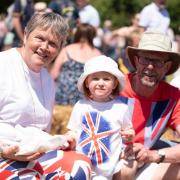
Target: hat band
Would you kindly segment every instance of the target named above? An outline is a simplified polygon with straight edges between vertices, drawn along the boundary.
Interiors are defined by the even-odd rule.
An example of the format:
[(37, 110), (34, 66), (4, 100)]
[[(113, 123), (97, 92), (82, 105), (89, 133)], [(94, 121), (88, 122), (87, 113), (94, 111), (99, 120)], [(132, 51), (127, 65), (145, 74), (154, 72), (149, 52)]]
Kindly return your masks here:
[(141, 43), (138, 48), (150, 50), (160, 51), (158, 50), (163, 51), (167, 51), (171, 52), (171, 48), (167, 48), (167, 45), (166, 47), (162, 44), (159, 43), (159, 44), (155, 42), (152, 42), (148, 43)]

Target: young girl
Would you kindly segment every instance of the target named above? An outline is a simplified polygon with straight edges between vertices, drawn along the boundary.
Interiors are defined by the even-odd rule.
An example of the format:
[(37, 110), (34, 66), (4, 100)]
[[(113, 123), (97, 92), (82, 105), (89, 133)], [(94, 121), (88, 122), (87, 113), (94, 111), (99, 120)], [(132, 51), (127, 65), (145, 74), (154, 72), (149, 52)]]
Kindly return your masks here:
[(113, 175), (120, 170), (120, 167), (123, 161), (119, 161), (119, 157), (122, 151), (122, 137), (125, 137), (125, 141), (132, 141), (134, 134), (134, 130), (132, 129), (131, 118), (131, 114), (127, 105), (118, 96), (124, 85), (124, 78), (123, 74), (119, 71), (118, 67), (115, 61), (108, 57), (102, 55), (91, 59), (85, 63), (84, 72), (80, 77), (78, 81), (78, 87), (79, 91), (86, 95), (84, 99), (77, 102), (74, 107), (68, 125), (69, 130), (67, 134), (70, 144), (70, 148), (76, 148), (76, 150), (81, 152), (88, 156), (91, 159), (93, 172), (92, 177), (94, 179), (112, 179)]

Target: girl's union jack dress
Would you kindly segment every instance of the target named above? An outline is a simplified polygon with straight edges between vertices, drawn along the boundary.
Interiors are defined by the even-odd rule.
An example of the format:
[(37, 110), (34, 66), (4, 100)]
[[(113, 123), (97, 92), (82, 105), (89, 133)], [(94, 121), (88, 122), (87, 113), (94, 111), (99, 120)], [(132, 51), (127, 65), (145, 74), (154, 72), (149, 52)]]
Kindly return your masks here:
[(131, 119), (131, 114), (130, 110), (127, 105), (120, 100), (119, 99), (115, 99), (111, 101), (107, 102), (102, 102), (102, 103), (84, 99), (77, 102), (73, 109), (68, 126), (69, 129), (76, 132), (77, 136), (77, 145), (76, 149), (81, 152), (82, 152), (86, 155), (91, 159), (93, 172), (92, 177), (98, 179), (104, 178), (110, 180), (115, 173), (120, 170), (120, 165), (122, 161), (120, 163), (119, 158), (122, 148), (122, 140), (120, 134), (120, 129), (132, 128)]

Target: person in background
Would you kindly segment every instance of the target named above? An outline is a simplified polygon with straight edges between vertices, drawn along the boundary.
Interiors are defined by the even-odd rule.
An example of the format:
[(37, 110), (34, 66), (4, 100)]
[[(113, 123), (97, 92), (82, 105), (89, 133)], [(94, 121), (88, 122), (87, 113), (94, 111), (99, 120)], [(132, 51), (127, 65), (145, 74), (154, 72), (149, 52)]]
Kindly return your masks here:
[(101, 50), (102, 42), (103, 32), (101, 28), (100, 27), (100, 17), (99, 13), (96, 8), (92, 5), (90, 4), (90, 0), (75, 0), (76, 5), (78, 9), (79, 18), (77, 22), (80, 23), (86, 23), (91, 25), (95, 27), (96, 29), (96, 35), (93, 40), (93, 43), (95, 47)]
[(125, 48), (122, 48), (122, 49), (119, 56), (117, 62), (118, 60), (119, 68), (124, 74), (128, 74), (129, 72), (133, 72), (134, 70), (133, 66), (131, 64), (128, 59), (128, 57), (126, 52), (126, 48), (127, 46), (138, 47), (138, 44), (140, 39), (141, 33), (138, 31), (133, 31), (133, 33), (132, 31), (128, 37), (126, 37), (127, 44)]
[(0, 51), (3, 51), (8, 49), (12, 47), (13, 40), (14, 36), (14, 34), (8, 30), (8, 27), (6, 21), (6, 16), (4, 14), (0, 14)]
[(34, 4), (33, 0), (14, 0), (14, 4), (13, 17), (12, 21), (13, 23), (13, 28), (12, 32), (14, 33), (13, 45), (11, 46), (16, 47), (17, 47), (21, 46), (23, 41), (24, 29), (27, 23), (30, 19), (34, 12)]
[[(49, 132), (51, 125), (52, 112), (54, 103), (55, 90), (54, 83), (46, 68), (56, 57), (61, 49), (65, 40), (68, 30), (68, 26), (60, 15), (53, 13), (35, 13), (30, 20), (25, 28), (22, 47), (18, 48), (12, 48), (6, 51), (0, 52), (0, 76), (5, 78), (0, 78), (0, 126), (6, 124), (14, 128), (17, 124), (25, 127), (33, 127), (43, 131)], [(36, 178), (41, 179), (82, 179), (90, 179), (91, 168), (91, 164), (88, 158), (75, 152), (69, 151), (56, 150), (45, 153), (37, 152), (26, 155), (16, 155), (19, 151), (19, 147), (15, 145), (3, 147), (0, 143), (0, 179), (12, 179), (16, 178), (21, 179), (32, 179)]]
[(53, 12), (59, 14), (61, 14), (62, 8), (62, 2), (58, 0), (50, 0), (48, 4), (48, 11)]
[(87, 23), (97, 28), (98, 27), (100, 26), (100, 20), (99, 13), (90, 3), (89, 5), (89, 0), (75, 0), (77, 7), (79, 10), (79, 19), (80, 23)]
[[(178, 74), (173, 77), (173, 78), (170, 82), (170, 84), (174, 86), (179, 88), (180, 90), (180, 73), (176, 73)], [(180, 68), (179, 67), (178, 72), (180, 72)]]
[(117, 51), (116, 45), (117, 47), (117, 42), (116, 38), (112, 38), (112, 21), (108, 19), (106, 21), (105, 19), (102, 30), (103, 31), (102, 38), (102, 44), (101, 49), (104, 55), (105, 54), (107, 56), (111, 57), (113, 59), (117, 59), (117, 55), (116, 51)]
[(65, 20), (66, 20), (70, 27), (70, 31), (72, 28), (72, 31), (75, 27), (78, 21), (79, 17), (78, 10), (74, 2), (75, 1), (69, 0), (50, 0), (48, 4), (48, 11), (54, 12), (59, 14), (62, 15)]
[(79, 24), (74, 35), (74, 42), (64, 47), (56, 59), (50, 71), (50, 73), (52, 76), (54, 80), (56, 80), (57, 84), (56, 97), (55, 96), (56, 102), (57, 104), (62, 105), (74, 105), (78, 100), (82, 98), (81, 94), (78, 90), (76, 85), (79, 77), (83, 71), (84, 63), (89, 59), (93, 57), (101, 55), (101, 52), (97, 49), (95, 48), (93, 44), (93, 40), (96, 34), (95, 28), (92, 26), (88, 24)]
[[(172, 147), (172, 155), (170, 147), (168, 150), (163, 147), (171, 146), (168, 143), (159, 139), (166, 128), (170, 128), (175, 131), (180, 135), (180, 90), (164, 81), (164, 76), (172, 74), (180, 67), (180, 54), (172, 51), (172, 44), (170, 38), (160, 31), (154, 30), (147, 30), (142, 35), (138, 47), (127, 46), (127, 54), (130, 62), (135, 69), (135, 72), (127, 75), (126, 88), (119, 94), (134, 106), (133, 111), (132, 123), (135, 130), (135, 136), (133, 146), (133, 153), (135, 156), (136, 161), (129, 163), (122, 168), (129, 168), (132, 173), (132, 163), (138, 170), (137, 180), (148, 178), (153, 180), (156, 179), (174, 179), (172, 180), (180, 179), (180, 159), (176, 159), (179, 157), (179, 146)], [(132, 178), (131, 174), (126, 170), (126, 174), (120, 174), (120, 176), (124, 178), (128, 177)], [(132, 152), (132, 148), (129, 152), (128, 147), (125, 151), (127, 156)], [(138, 163), (142, 168), (138, 169)], [(145, 163), (143, 167), (142, 166)]]
[(47, 4), (44, 2), (39, 1), (35, 3), (34, 6), (34, 12), (37, 13), (42, 13), (47, 11)]
[(150, 28), (155, 28), (160, 30), (158, 31), (161, 31), (165, 33), (167, 33), (169, 28), (170, 22), (170, 18), (168, 10), (166, 8), (166, 0), (153, 0), (152, 3), (149, 4), (143, 8), (140, 14), (139, 25), (142, 32)]
[(127, 40), (131, 35), (134, 32), (138, 32), (140, 31), (139, 26), (139, 21), (140, 15), (139, 13), (135, 13), (131, 18), (130, 25), (128, 26), (121, 27), (118, 29), (116, 29), (112, 31), (112, 38), (116, 38), (117, 39), (117, 43), (118, 47), (123, 48), (125, 48), (127, 45)]
[(2, 51), (4, 46), (4, 40), (8, 32), (8, 29), (5, 22), (5, 15), (4, 14), (0, 14), (0, 51)]
[(116, 35), (122, 37), (129, 37), (132, 32), (140, 30), (139, 29), (139, 23), (140, 15), (141, 14), (137, 13), (135, 14), (131, 17), (131, 21), (129, 26), (120, 27), (119, 29), (116, 29), (112, 32), (115, 37)]
[(132, 129), (131, 114), (127, 104), (118, 98), (119, 91), (123, 89), (125, 81), (124, 76), (119, 70), (116, 62), (112, 59), (106, 56), (102, 55), (91, 59), (86, 62), (84, 67), (84, 71), (81, 75), (78, 80), (78, 90), (84, 94), (84, 98), (76, 103), (74, 107), (67, 127), (69, 130), (66, 135), (70, 140), (71, 138), (70, 148), (76, 147), (76, 150), (81, 152), (87, 156), (91, 159), (93, 172), (92, 173), (92, 179), (101, 179), (110, 180), (113, 178), (113, 174), (121, 170), (121, 165), (124, 161), (119, 161), (119, 157), (122, 152), (123, 146), (122, 137), (124, 142), (128, 143), (132, 142), (134, 135), (134, 130)]
[(14, 34), (11, 32), (7, 32), (6, 36), (5, 36), (3, 44), (2, 51), (7, 50), (11, 48), (12, 48), (13, 41), (14, 37)]

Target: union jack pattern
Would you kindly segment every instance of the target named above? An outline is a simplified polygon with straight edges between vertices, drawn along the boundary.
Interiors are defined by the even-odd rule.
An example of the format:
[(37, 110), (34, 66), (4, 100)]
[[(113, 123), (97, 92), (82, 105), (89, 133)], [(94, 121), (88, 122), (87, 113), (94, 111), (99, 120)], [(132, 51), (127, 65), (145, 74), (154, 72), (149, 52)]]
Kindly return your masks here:
[(148, 148), (152, 147), (159, 137), (160, 137), (164, 130), (167, 124), (171, 114), (176, 104), (176, 101), (172, 100), (165, 100), (153, 102), (151, 101), (140, 101), (138, 100), (133, 98), (121, 97), (122, 96), (118, 97), (125, 102), (128, 103), (128, 101), (132, 101), (134, 99), (134, 105), (131, 103), (134, 107), (133, 108), (133, 116), (132, 118), (133, 126), (136, 132), (135, 142), (139, 142), (143, 144)]
[(13, 180), (77, 180), (79, 179), (84, 180), (88, 180), (90, 179), (91, 169), (91, 163), (89, 159), (85, 156), (79, 153), (78, 153), (71, 151), (64, 152), (62, 151), (50, 151), (44, 155), (36, 161), (28, 162), (23, 162), (10, 160), (6, 160), (0, 159), (0, 179)]
[(78, 145), (82, 150), (82, 152), (88, 156), (91, 160), (93, 165), (97, 165), (101, 164), (109, 159), (111, 149), (110, 148), (111, 140), (111, 136), (115, 133), (117, 133), (117, 130), (112, 130), (112, 129), (108, 121), (97, 112), (88, 112), (83, 116), (82, 121), (82, 131), (79, 140)]
[(147, 98), (139, 96), (132, 88), (132, 84), (131, 83), (133, 78), (135, 74), (133, 73), (129, 73), (131, 74), (126, 75), (126, 85), (123, 91), (122, 90), (119, 97), (123, 97), (127, 101), (134, 99), (133, 112), (132, 122), (136, 135), (134, 141), (139, 143), (144, 144), (145, 147), (150, 148), (155, 144), (164, 131), (166, 127), (172, 128), (175, 129), (180, 122), (180, 114), (179, 107), (180, 103), (179, 96), (180, 98), (180, 93), (179, 89), (172, 86), (166, 82), (161, 80), (157, 88), (151, 96)]
[[(165, 101), (161, 101), (152, 103), (151, 108), (151, 112), (146, 124), (145, 135), (145, 140), (144, 145), (147, 147), (151, 147), (161, 135), (164, 130), (166, 126), (173, 109), (176, 103), (177, 102), (175, 102), (171, 100), (163, 100)], [(149, 139), (149, 135), (151, 134), (151, 136)]]

